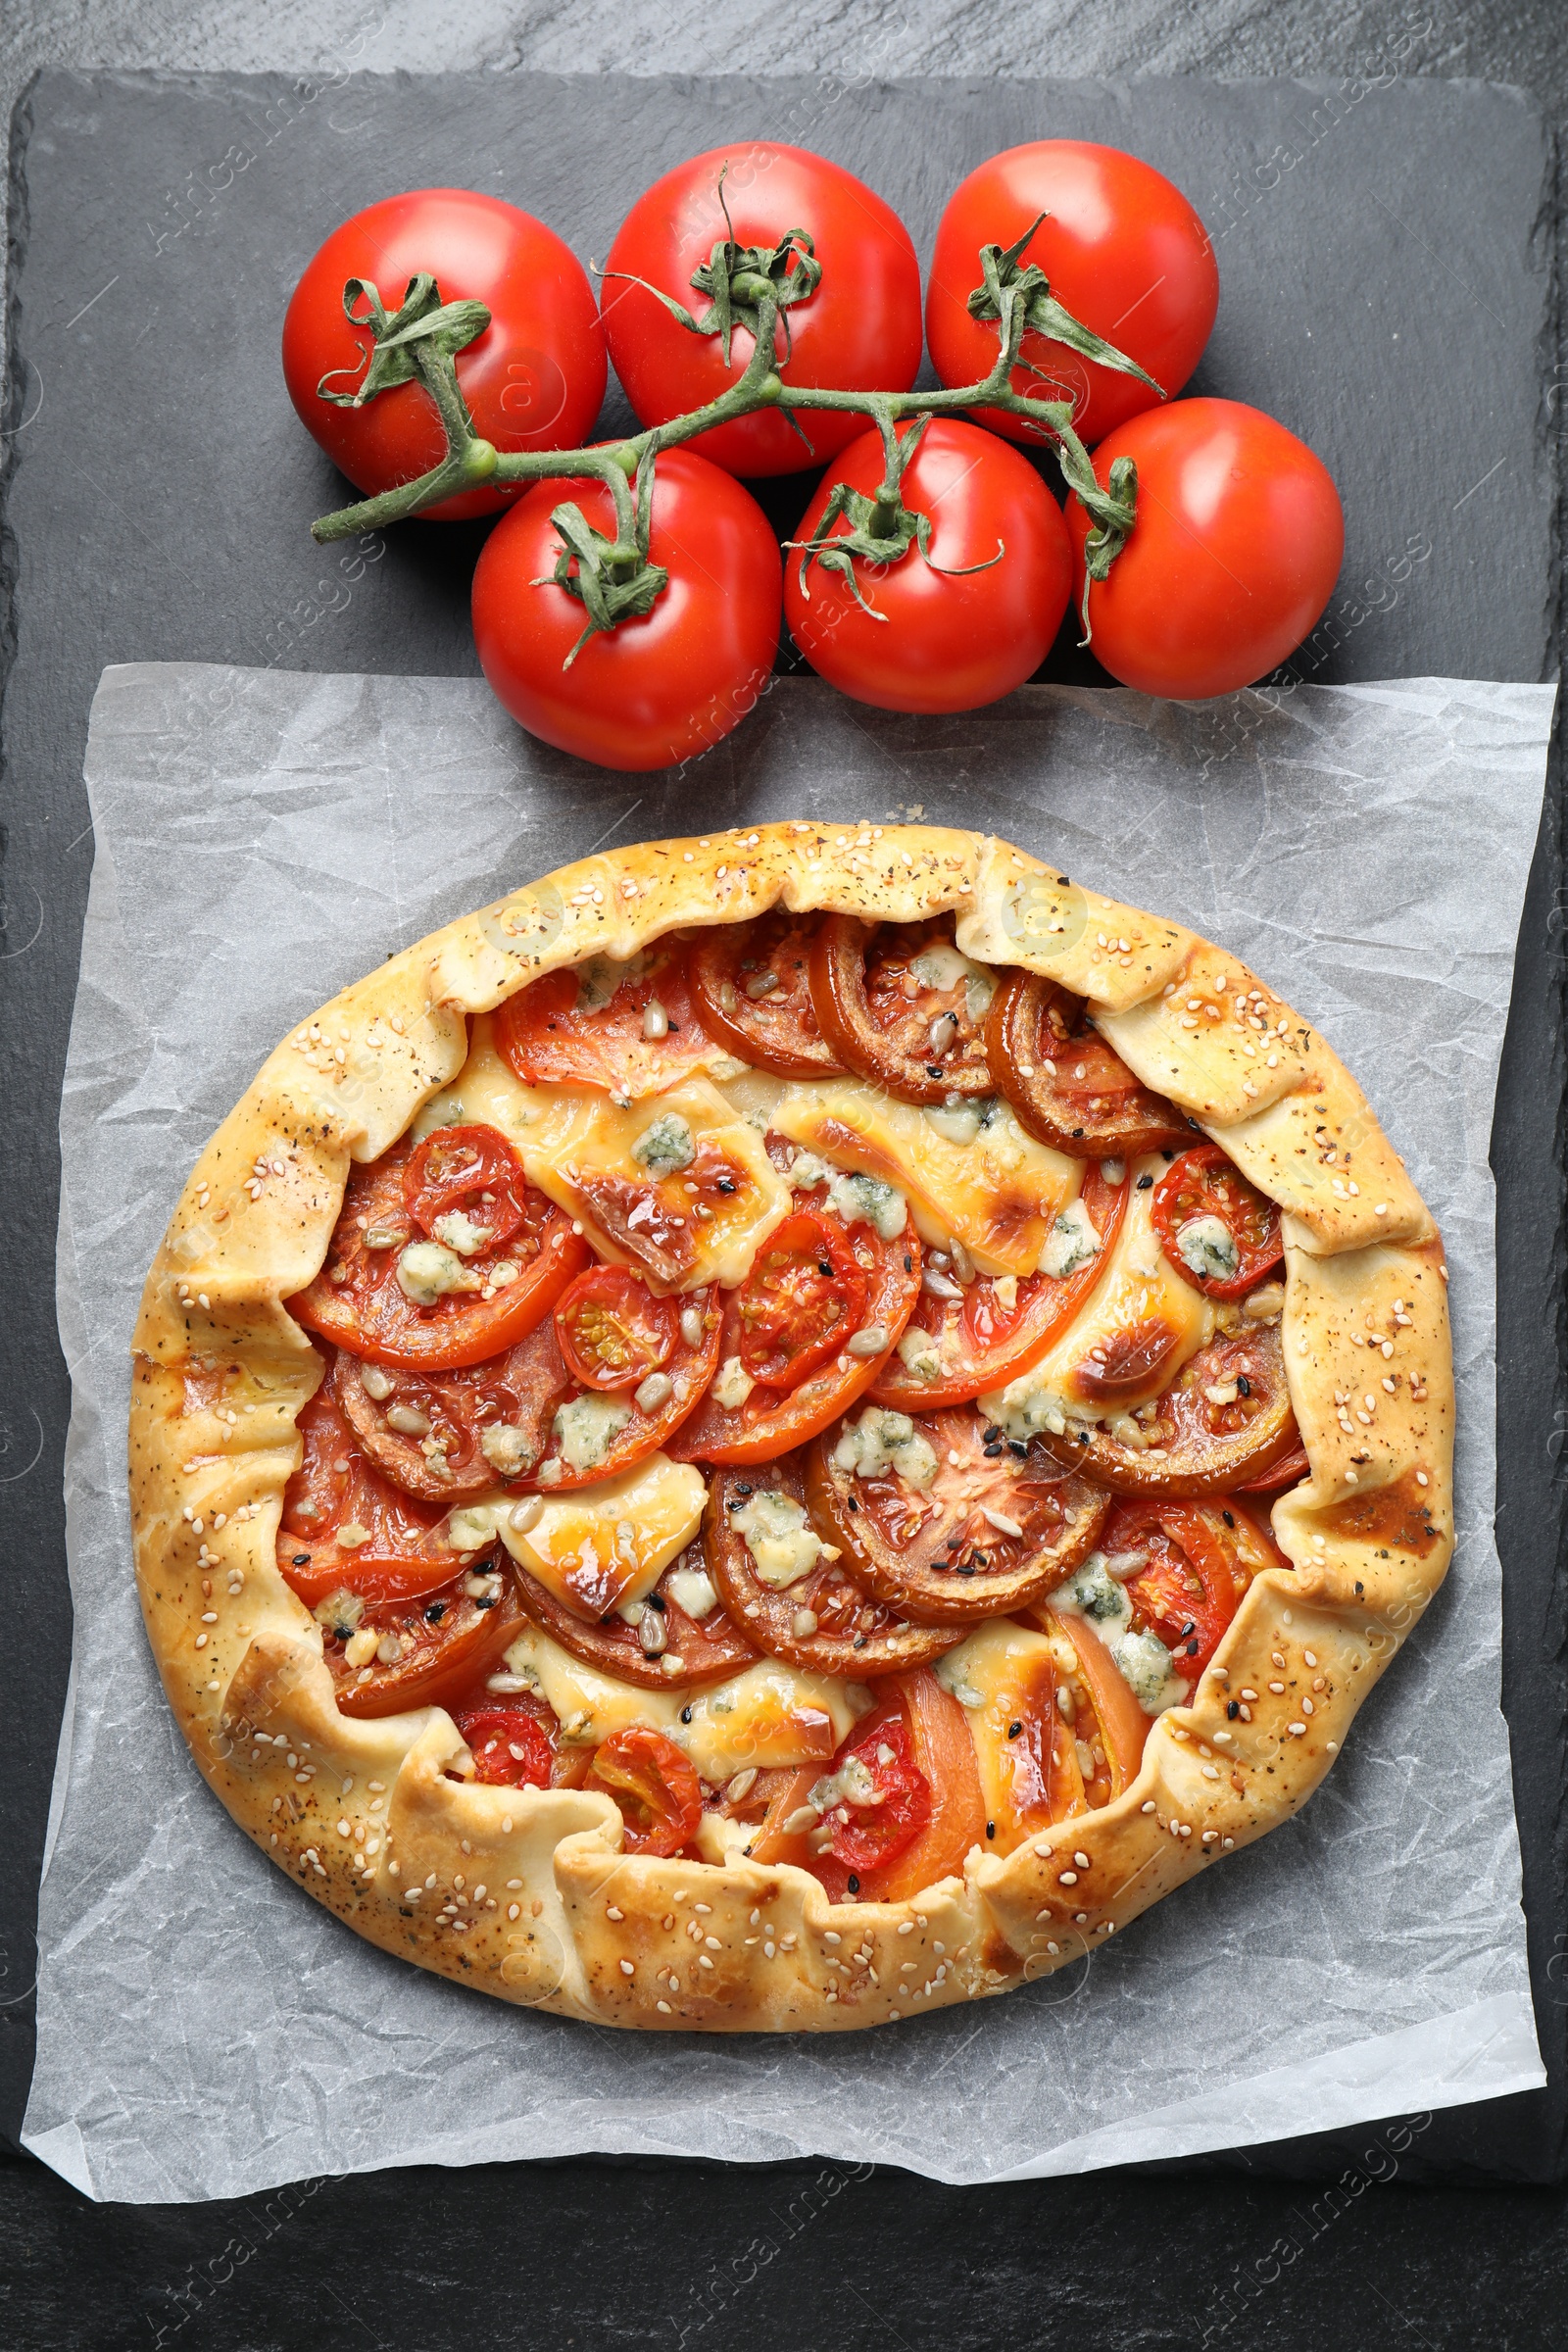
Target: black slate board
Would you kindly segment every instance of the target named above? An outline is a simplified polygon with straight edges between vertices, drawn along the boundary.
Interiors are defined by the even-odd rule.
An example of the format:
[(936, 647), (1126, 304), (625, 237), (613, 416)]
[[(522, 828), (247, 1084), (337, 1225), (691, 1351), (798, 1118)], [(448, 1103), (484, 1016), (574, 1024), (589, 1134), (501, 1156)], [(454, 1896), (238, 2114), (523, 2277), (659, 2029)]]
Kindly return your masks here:
[[(1340, 480), (1349, 520), (1348, 563), (1327, 635), (1303, 671), (1319, 683), (1430, 672), (1537, 679), (1555, 658), (1553, 453), (1542, 383), (1555, 329), (1544, 126), (1517, 93), (1458, 84), (923, 83), (838, 89), (813, 81), (403, 77), (294, 85), (272, 78), (45, 75), (19, 112), (14, 136), (6, 574), (13, 594), (4, 723), (7, 826), (3, 1165), (15, 1278), (0, 1337), (0, 1479), (28, 1702), (0, 1723), (0, 1784), (14, 1794), (5, 1852), (0, 2120), (15, 2131), (26, 2083), (29, 1923), (69, 1645), (59, 1468), (69, 1404), (49, 1280), (58, 1191), (55, 1119), (91, 849), (79, 770), (90, 693), (106, 662), (182, 657), (310, 668), (473, 672), (465, 589), (482, 531), (403, 528), (351, 595), (304, 526), (344, 492), (286, 406), (276, 362), (277, 324), (299, 267), (338, 217), (400, 186), (451, 182), (492, 189), (552, 219), (583, 256), (602, 255), (627, 203), (660, 169), (727, 135), (780, 135), (833, 154), (883, 190), (926, 250), (944, 195), (986, 153), (1046, 131), (1130, 145), (1183, 184), (1216, 233), (1224, 291), (1217, 331), (1194, 387), (1256, 401), (1313, 441)], [(1514, 1739), (1547, 2091), (1438, 2118), (1399, 2161), (1401, 2178), (1552, 2179), (1562, 2163), (1564, 2020), (1552, 1930), (1564, 1883), (1552, 1826), (1564, 1774), (1562, 1639), (1554, 1609), (1560, 1304), (1559, 1159), (1561, 869), (1553, 817), (1537, 859), (1520, 952), (1496, 1139), (1503, 1266), (1530, 1273), (1504, 1289), (1500, 1341), (1506, 1697)], [(1240, 2155), (1240, 2167), (1311, 2179), (1365, 2160), (1366, 2132)], [(744, 2177), (705, 2184), (741, 2228)], [(1065, 641), (1044, 675), (1098, 676)], [(806, 479), (768, 499), (784, 525), (809, 493)], [(1392, 597), (1379, 589), (1412, 548), (1422, 552)]]

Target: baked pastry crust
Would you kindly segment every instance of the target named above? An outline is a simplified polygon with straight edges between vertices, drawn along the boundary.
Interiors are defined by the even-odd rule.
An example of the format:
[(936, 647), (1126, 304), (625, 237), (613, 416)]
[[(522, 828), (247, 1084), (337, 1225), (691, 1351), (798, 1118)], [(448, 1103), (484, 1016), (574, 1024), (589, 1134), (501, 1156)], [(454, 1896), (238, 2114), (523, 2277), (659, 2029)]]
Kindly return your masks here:
[[(199, 1158), (147, 1279), (135, 1335), (129, 1466), (138, 1583), (149, 1635), (170, 1700), (205, 1778), (248, 1836), (361, 1936), (419, 1965), (507, 1999), (609, 2025), (733, 2032), (858, 2029), (998, 1991), (1071, 1963), (1179, 1885), (1294, 1813), (1327, 1772), (1355, 1712), (1441, 1583), (1451, 1552), (1452, 1370), (1442, 1246), (1435, 1225), (1354, 1081), (1315, 1031), (1231, 956), (1178, 925), (1097, 896), (1004, 842), (953, 829), (796, 822), (601, 852), (435, 932), (346, 990), (276, 1049)], [(599, 953), (624, 958), (671, 928), (745, 920), (774, 906), (909, 922), (951, 909), (964, 954), (1047, 973), (1088, 1000), (1094, 1022), (1144, 1083), (1174, 1100), (1286, 1213), (1286, 1367), (1311, 1476), (1274, 1508), (1274, 1532), (1293, 1568), (1258, 1574), (1191, 1699), (1154, 1720), (1137, 1781), (1104, 1809), (1036, 1834), (1004, 1858), (973, 1849), (964, 1873), (906, 1902), (834, 1904), (808, 1873), (735, 1859), (724, 1866), (624, 1854), (615, 1805), (588, 1789), (497, 1787), (446, 1777), (465, 1744), (442, 1708), (360, 1721), (338, 1712), (317, 1624), (277, 1571), (275, 1542), (284, 1488), (300, 1457), (295, 1419), (318, 1384), (319, 1359), (283, 1304), (322, 1264), (351, 1162), (377, 1158), (465, 1061), (468, 1022), (543, 973)], [(1249, 1722), (1227, 1719), (1228, 1697), (1255, 1690)]]

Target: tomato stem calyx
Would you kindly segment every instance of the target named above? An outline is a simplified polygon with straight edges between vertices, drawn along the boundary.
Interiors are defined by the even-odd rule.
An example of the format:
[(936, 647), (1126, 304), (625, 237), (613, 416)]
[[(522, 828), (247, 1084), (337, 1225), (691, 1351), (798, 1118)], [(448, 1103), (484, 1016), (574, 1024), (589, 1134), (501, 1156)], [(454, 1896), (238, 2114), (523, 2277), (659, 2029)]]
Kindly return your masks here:
[(422, 375), (420, 357), (443, 354), (450, 358), (472, 341), (490, 324), (490, 312), (482, 302), (466, 300), (443, 304), (435, 276), (423, 271), (409, 279), (401, 306), (389, 315), (373, 281), (352, 277), (344, 287), (343, 309), (352, 326), (372, 326), (373, 334), (363, 375), (352, 392), (328, 390), (335, 377), (355, 375), (356, 369), (334, 369), (321, 376), (317, 396), (334, 405), (359, 410), (381, 391)]
[(604, 474), (616, 504), (617, 536), (612, 540), (590, 524), (577, 504), (567, 501), (553, 511), (551, 519), (562, 540), (554, 569), (531, 584), (560, 587), (585, 605), (589, 619), (562, 665), (567, 670), (593, 635), (613, 630), (624, 619), (647, 616), (668, 580), (667, 568), (648, 562), (655, 453), (650, 449), (637, 469), (635, 511), (630, 511), (630, 490), (620, 466), (612, 458)]
[(967, 297), (967, 312), (981, 323), (1004, 319), (1004, 293), (1011, 290), (1024, 328), (1064, 345), (1098, 365), (1137, 378), (1165, 398), (1163, 387), (1137, 363), (1083, 324), (1052, 295), (1046, 274), (1034, 262), (1020, 267), (1023, 254), (1050, 213), (1042, 212), (1010, 248), (992, 243), (980, 249), (982, 283)]
[[(645, 287), (686, 330), (701, 336), (720, 335), (723, 365), (730, 366), (733, 330), (737, 322), (771, 352), (775, 327), (782, 321), (786, 360), (790, 351), (789, 307), (813, 295), (823, 274), (810, 234), (801, 227), (789, 228), (772, 248), (741, 246), (736, 240), (724, 197), (727, 164), (718, 172), (717, 195), (728, 234), (714, 243), (708, 260), (697, 268), (689, 282), (695, 290), (709, 296), (709, 307), (701, 318), (656, 286), (627, 272), (607, 272)], [(763, 306), (771, 306), (773, 316), (763, 322)]]
[[(929, 417), (921, 416), (900, 441), (891, 415), (879, 409), (875, 417), (884, 443), (885, 474), (874, 498), (838, 482), (809, 541), (785, 541), (785, 547), (802, 551), (800, 581), (802, 595), (809, 601), (807, 573), (812, 561), (842, 578), (861, 610), (874, 620), (887, 620), (864, 597), (854, 569), (857, 558), (886, 565), (904, 559), (912, 544), (932, 569), (954, 577), (989, 568), (1004, 556), (1004, 542), (999, 539), (997, 553), (977, 564), (958, 567), (936, 565), (929, 553), (933, 524), (930, 516), (905, 507), (902, 495), (902, 477), (923, 435)], [(832, 537), (835, 524), (847, 517), (851, 528)]]

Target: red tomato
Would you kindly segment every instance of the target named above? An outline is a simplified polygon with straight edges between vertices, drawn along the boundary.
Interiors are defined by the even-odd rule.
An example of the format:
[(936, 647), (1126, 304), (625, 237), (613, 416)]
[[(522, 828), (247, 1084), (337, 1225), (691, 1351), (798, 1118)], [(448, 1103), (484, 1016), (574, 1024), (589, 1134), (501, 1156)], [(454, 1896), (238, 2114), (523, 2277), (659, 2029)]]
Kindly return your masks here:
[(473, 579), (472, 615), (478, 655), (487, 679), (511, 714), (542, 741), (607, 767), (640, 771), (669, 765), (707, 751), (740, 722), (764, 690), (778, 646), (782, 565), (777, 542), (760, 507), (726, 472), (681, 448), (658, 459), (649, 556), (670, 575), (649, 613), (590, 637), (573, 656), (588, 616), (582, 603), (551, 579), (561, 541), (550, 515), (561, 503), (575, 503), (593, 528), (612, 537), (616, 524), (611, 492), (595, 479), (543, 481), (525, 496), (493, 532), (480, 556)]
[(582, 1274), (565, 1290), (556, 1308), (557, 1335), (565, 1363), (576, 1379), (595, 1391), (611, 1393), (636, 1387), (667, 1363), (680, 1342), (678, 1301), (656, 1298), (639, 1276), (623, 1268), (599, 1265)]
[(475, 1766), (475, 1780), (483, 1785), (551, 1787), (555, 1758), (553, 1743), (536, 1712), (521, 1705), (487, 1704), (458, 1710), (456, 1726), (471, 1751)]
[[(1042, 213), (1049, 213), (1019, 259), (1044, 270), (1053, 294), (1075, 318), (1141, 366), (1170, 397), (1189, 379), (1211, 331), (1218, 302), (1218, 270), (1203, 223), (1182, 193), (1151, 166), (1114, 148), (1069, 140), (1045, 140), (1011, 148), (977, 168), (952, 197), (937, 231), (926, 309), (927, 337), (937, 373), (948, 386), (977, 382), (996, 365), (1000, 326), (974, 318), (966, 309), (969, 294), (983, 283), (978, 252), (987, 243), (1011, 248)], [(1016, 392), (1075, 403), (1074, 429), (1090, 445), (1159, 400), (1142, 380), (1086, 360), (1062, 343), (1030, 331), (1011, 378)], [(1016, 440), (1035, 438), (1026, 421), (988, 409), (978, 413), (986, 423)]]
[[(858, 564), (859, 591), (873, 611), (863, 611), (847, 583), (813, 560), (802, 580), (803, 553), (792, 548), (785, 570), (784, 604), (791, 636), (816, 671), (853, 698), (885, 709), (914, 712), (951, 712), (993, 703), (1023, 683), (1043, 662), (1065, 612), (1070, 589), (1071, 555), (1061, 515), (1028, 460), (971, 424), (938, 417), (929, 423), (902, 480), (904, 504), (932, 520), (928, 562), (915, 545), (887, 568)], [(873, 496), (885, 475), (881, 437), (873, 430), (862, 434), (830, 468), (794, 536), (809, 541), (839, 481)]]
[[(408, 281), (419, 272), (434, 273), (443, 302), (477, 299), (491, 312), (491, 323), (456, 357), (456, 371), (477, 434), (505, 453), (580, 446), (594, 424), (608, 380), (603, 331), (587, 275), (565, 244), (542, 221), (496, 197), (459, 189), (431, 189), (394, 197), (362, 211), (334, 231), (306, 267), (289, 305), (283, 328), (283, 368), (289, 395), (303, 423), (341, 470), (368, 496), (416, 478), (443, 459), (446, 442), (430, 396), (416, 380), (390, 387), (356, 411), (319, 398), (317, 385), (331, 374), (330, 390), (352, 392), (368, 362), (373, 335), (344, 316), (344, 287), (355, 276), (373, 282), (389, 315), (401, 306)], [(486, 485), (425, 510), (426, 518), (453, 519), (489, 513), (508, 503), (508, 492)]]
[(678, 1853), (695, 1835), (702, 1815), (701, 1784), (695, 1769), (679, 1747), (658, 1731), (635, 1725), (609, 1738), (595, 1752), (585, 1787), (606, 1790), (620, 1808), (625, 1827), (625, 1850), (664, 1858)]
[[(326, 1382), (297, 1415), (303, 1458), (285, 1488), (276, 1545), (278, 1567), (309, 1607), (345, 1586), (368, 1600), (403, 1599), (436, 1590), (452, 1579), (454, 1555), (436, 1534), (448, 1506), (413, 1497), (386, 1480), (365, 1453)], [(348, 1531), (350, 1542), (340, 1543), (340, 1531)]]
[[(862, 1793), (860, 1802), (852, 1803), (850, 1790), (823, 1818), (830, 1835), (826, 1851), (856, 1874), (886, 1866), (906, 1851), (932, 1817), (931, 1787), (913, 1761), (908, 1728), (900, 1709), (875, 1724), (870, 1732), (855, 1740), (839, 1758), (839, 1773), (856, 1783)], [(863, 1767), (864, 1779), (854, 1767)]]
[(793, 1392), (860, 1327), (868, 1287), (867, 1275), (858, 1261), (842, 1222), (809, 1208), (787, 1217), (762, 1247), (735, 1301), (741, 1362), (751, 1378), (781, 1394)]
[[(1333, 480), (1317, 456), (1276, 420), (1241, 403), (1196, 398), (1138, 417), (1099, 444), (1093, 460), (1102, 486), (1117, 458), (1132, 458), (1138, 468), (1137, 523), (1106, 579), (1090, 586), (1088, 612), (1094, 654), (1116, 680), (1150, 695), (1200, 701), (1248, 686), (1282, 663), (1311, 631), (1329, 601), (1345, 551), (1343, 512)], [(1088, 515), (1074, 495), (1065, 508), (1081, 597)]]
[[(755, 348), (752, 332), (737, 323), (726, 366), (720, 334), (700, 335), (686, 328), (635, 277), (661, 289), (701, 319), (710, 299), (692, 288), (693, 272), (731, 232), (738, 246), (771, 249), (794, 228), (808, 232), (823, 273), (815, 292), (785, 310), (776, 339), (779, 373), (801, 388), (906, 390), (914, 383), (922, 348), (918, 261), (907, 230), (881, 198), (843, 168), (799, 148), (756, 140), (710, 150), (665, 174), (632, 208), (610, 252), (603, 296), (605, 320), (612, 362), (636, 415), (646, 426), (662, 423), (714, 400), (741, 375)], [(824, 463), (863, 431), (863, 419), (848, 411), (801, 414), (804, 441), (783, 416), (766, 411), (712, 429), (688, 445), (731, 472), (749, 476), (791, 473)], [(721, 207), (717, 183), (726, 165)]]
[(731, 1051), (727, 1043), (708, 1037), (692, 1005), (683, 941), (677, 936), (660, 941), (627, 966), (610, 968), (615, 984), (607, 998), (596, 984), (602, 973), (594, 962), (546, 974), (508, 999), (496, 1015), (496, 1044), (517, 1075), (529, 1084), (591, 1086), (633, 1098), (660, 1092)]
[(1253, 1288), (1285, 1255), (1279, 1205), (1251, 1185), (1218, 1145), (1208, 1144), (1185, 1152), (1172, 1162), (1154, 1192), (1150, 1214), (1169, 1264), (1192, 1286), (1218, 1299), (1236, 1299)]
[[(527, 1186), (520, 1161), (499, 1131), (476, 1125), (447, 1131), (467, 1141), (447, 1159), (429, 1156), (435, 1138), (411, 1150), (406, 1138), (372, 1164), (353, 1167), (324, 1264), (311, 1284), (284, 1303), (298, 1320), (354, 1355), (423, 1370), (453, 1369), (485, 1361), (527, 1336), (590, 1254), (588, 1246), (544, 1195)], [(412, 1200), (422, 1202), (437, 1226), (446, 1214), (434, 1204), (444, 1165), (449, 1186), (476, 1173), (489, 1188), (489, 1207), (470, 1190), (469, 1204), (499, 1218), (490, 1240), (458, 1231), (465, 1251), (448, 1251), (460, 1270), (456, 1288), (429, 1304), (418, 1303), (400, 1278), (405, 1249), (421, 1238)]]
[(440, 1218), (461, 1215), (484, 1233), (488, 1246), (507, 1242), (524, 1222), (526, 1214), (526, 1184), (520, 1160), (497, 1129), (475, 1123), (438, 1130), (415, 1147), (403, 1175), (405, 1202), (413, 1221), (427, 1235), (435, 1234)]

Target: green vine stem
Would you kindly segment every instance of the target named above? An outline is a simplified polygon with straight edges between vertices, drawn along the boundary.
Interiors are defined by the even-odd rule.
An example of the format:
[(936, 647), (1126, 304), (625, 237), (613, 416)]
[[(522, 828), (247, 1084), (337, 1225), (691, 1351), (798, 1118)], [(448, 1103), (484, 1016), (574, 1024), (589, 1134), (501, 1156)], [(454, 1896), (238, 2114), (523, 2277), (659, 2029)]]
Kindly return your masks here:
[(889, 466), (882, 490), (861, 516), (846, 484), (836, 486), (834, 521), (848, 514), (858, 548), (842, 539), (824, 551), (827, 516), (803, 556), (803, 567), (843, 549), (839, 569), (859, 597), (850, 564), (856, 553), (896, 561), (914, 543), (928, 562), (929, 519), (906, 513), (897, 486), (918, 433), (896, 442), (896, 422), (989, 408), (1023, 419), (1041, 444), (1054, 446), (1064, 479), (1090, 514), (1083, 613), (1087, 644), (1089, 583), (1105, 577), (1136, 523), (1137, 475), (1131, 460), (1118, 460), (1104, 488), (1073, 427), (1073, 404), (1015, 390), (1011, 382), (1026, 332), (1046, 332), (1096, 361), (1152, 383), (1143, 369), (1062, 311), (1036, 266), (1017, 267), (1027, 236), (1010, 249), (986, 246), (971, 310), (999, 325), (998, 359), (988, 374), (971, 385), (901, 393), (816, 389), (787, 383), (776, 345), (790, 306), (813, 292), (821, 274), (804, 231), (794, 230), (768, 253), (720, 240), (692, 281), (710, 301), (700, 319), (667, 297), (659, 297), (694, 333), (730, 335), (737, 322), (752, 331), (754, 348), (744, 371), (723, 393), (694, 412), (598, 448), (509, 453), (476, 435), (456, 375), (455, 355), (489, 324), (489, 312), (478, 302), (445, 304), (428, 272), (412, 279), (397, 313), (389, 315), (369, 281), (350, 280), (344, 309), (353, 323), (375, 328), (368, 364), (355, 393), (318, 389), (322, 399), (358, 407), (388, 385), (418, 378), (436, 407), (448, 444), (443, 460), (419, 477), (317, 520), (312, 534), (320, 545), (386, 527), (481, 482), (514, 488), (543, 480), (590, 477), (605, 483), (615, 502), (616, 538), (607, 541), (569, 502), (554, 512), (564, 542), (552, 579), (582, 600), (589, 619), (574, 654), (589, 636), (650, 607), (664, 583), (647, 558), (651, 485), (656, 457), (722, 424), (774, 407), (796, 426), (814, 410), (865, 414), (882, 433)]

